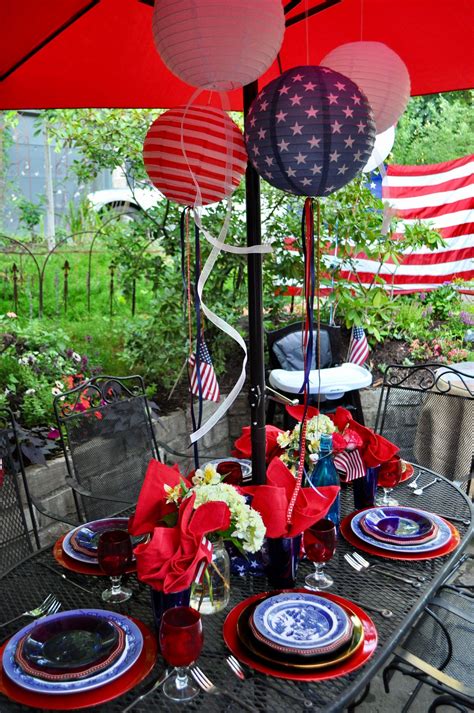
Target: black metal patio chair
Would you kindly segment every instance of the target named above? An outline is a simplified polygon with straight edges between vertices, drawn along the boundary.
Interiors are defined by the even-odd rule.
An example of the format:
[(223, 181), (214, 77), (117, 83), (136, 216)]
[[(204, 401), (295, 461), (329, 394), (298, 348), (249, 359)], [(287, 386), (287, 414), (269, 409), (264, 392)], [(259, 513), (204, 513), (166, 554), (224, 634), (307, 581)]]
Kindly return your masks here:
[(398, 444), (402, 458), (439, 473), (451, 480), (469, 484), (473, 474), (474, 392), (474, 374), (453, 366), (446, 366), (439, 364), (426, 364), (417, 366), (390, 365), (385, 372), (375, 425), (375, 430)]
[[(331, 369), (335, 382), (332, 394), (322, 396), (320, 403), (321, 412), (333, 412), (339, 404), (353, 410), (355, 419), (364, 424), (364, 419), (360, 399), (359, 388), (370, 385), (372, 381), (371, 373), (356, 364), (343, 364), (342, 351), (339, 327), (327, 324), (320, 324), (320, 345), (315, 329), (314, 334), (314, 362), (311, 369), (316, 370), (318, 347), (321, 367), (321, 385), (324, 385), (325, 370)], [(278, 329), (266, 332), (266, 337), (269, 361), (267, 380), (271, 388), (287, 398), (302, 400), (302, 394), (298, 392), (302, 382), (301, 373), (304, 367), (302, 340), (301, 338), (302, 328), (301, 321), (288, 324)], [(267, 422), (272, 424), (275, 416), (275, 400), (269, 399), (267, 413)], [(316, 386), (310, 402), (317, 402), (317, 391)], [(359, 380), (360, 386), (351, 385), (352, 379)], [(289, 425), (286, 412), (284, 412), (285, 428)], [(341, 389), (337, 387), (338, 379)], [(322, 386), (322, 393), (326, 387)]]
[[(466, 586), (455, 582), (443, 584), (429, 603), (407, 639), (396, 649), (394, 659), (384, 670), (383, 675), (385, 691), (389, 693), (391, 680), (396, 671), (417, 680), (417, 684), (404, 706), (402, 713), (406, 713), (413, 703), (423, 684), (430, 685), (437, 695), (428, 709), (428, 713), (435, 713), (440, 706), (449, 706), (465, 713), (470, 710), (474, 710), (474, 681), (473, 677), (474, 663), (474, 594), (470, 585)], [(461, 562), (474, 558), (467, 556), (458, 562), (458, 567)], [(454, 579), (451, 573), (450, 580)]]
[(158, 451), (142, 377), (137, 376), (123, 377), (99, 376), (55, 397), (54, 408), (66, 460), (67, 472), (67, 482), (72, 489), (79, 519), (92, 520), (118, 513), (136, 502), (150, 458), (158, 458)]
[(34, 546), (24, 510), (24, 505), (29, 513), (34, 543), (39, 547), (39, 540), (35, 517), (31, 504), (20, 451), (16, 437), (13, 415), (10, 410), (1, 408), (0, 413), (0, 575), (34, 551)]

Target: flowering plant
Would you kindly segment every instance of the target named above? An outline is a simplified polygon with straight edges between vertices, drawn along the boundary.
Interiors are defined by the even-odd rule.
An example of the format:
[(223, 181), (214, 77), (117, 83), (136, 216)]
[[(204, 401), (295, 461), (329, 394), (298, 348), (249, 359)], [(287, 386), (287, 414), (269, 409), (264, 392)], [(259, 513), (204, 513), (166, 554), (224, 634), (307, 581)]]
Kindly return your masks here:
[[(327, 416), (320, 414), (314, 416), (307, 421), (305, 440), (306, 447), (305, 460), (305, 464), (306, 468), (311, 468), (319, 451), (321, 434), (334, 434), (337, 430), (332, 420)], [(280, 458), (288, 467), (291, 472), (296, 476), (299, 459), (301, 431), (301, 423), (297, 423), (293, 430), (284, 432), (278, 435), (277, 440), (278, 444), (281, 448), (285, 449)]]
[(164, 489), (167, 495), (166, 502), (175, 504), (179, 507), (185, 499), (195, 494), (194, 509), (200, 508), (201, 504), (218, 501), (223, 502), (228, 506), (230, 513), (230, 526), (224, 531), (219, 531), (214, 534), (225, 540), (231, 541), (240, 551), (254, 553), (261, 549), (265, 533), (265, 528), (261, 515), (248, 504), (245, 497), (232, 485), (223, 482), (225, 476), (220, 475), (213, 464), (209, 463), (201, 469), (197, 469), (191, 479), (191, 484), (182, 478), (176, 486), (165, 485)]

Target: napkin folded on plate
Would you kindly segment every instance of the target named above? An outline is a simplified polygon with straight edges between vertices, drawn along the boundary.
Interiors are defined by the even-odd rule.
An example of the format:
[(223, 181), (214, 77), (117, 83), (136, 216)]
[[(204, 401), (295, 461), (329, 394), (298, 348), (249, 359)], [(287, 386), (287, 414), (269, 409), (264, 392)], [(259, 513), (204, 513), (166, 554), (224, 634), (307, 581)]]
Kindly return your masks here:
[(252, 496), (252, 507), (261, 514), (267, 531), (267, 537), (273, 538), (280, 537), (293, 537), (301, 533), (326, 515), (341, 489), (337, 486), (322, 486), (315, 491), (311, 488), (301, 488), (296, 499), (290, 522), (286, 522), (290, 503), (296, 484), (296, 480), (287, 467), (279, 458), (274, 458), (267, 471), (267, 484), (242, 488), (242, 492)]
[(165, 486), (173, 488), (184, 482), (187, 487), (193, 486), (185, 477), (181, 475), (177, 465), (170, 467), (153, 459), (149, 463), (138, 499), (135, 514), (130, 517), (128, 526), (129, 534), (137, 536), (149, 533), (168, 515), (176, 511), (176, 504), (172, 502), (167, 502), (168, 496)]
[(223, 501), (205, 503), (194, 509), (196, 495), (194, 493), (180, 504), (177, 524), (173, 527), (154, 527), (150, 541), (138, 545), (134, 550), (139, 580), (148, 584), (153, 588), (166, 594), (178, 592), (189, 588), (203, 569), (202, 565), (208, 565), (212, 558), (212, 545), (204, 535), (218, 530), (223, 531), (229, 529), (231, 517), (229, 507)]
[[(242, 428), (242, 434), (234, 443), (234, 449), (231, 454), (237, 458), (248, 459), (252, 457), (251, 426), (246, 426)], [(280, 429), (272, 425), (266, 425), (266, 463), (269, 464), (274, 457), (281, 455), (285, 451), (277, 444), (277, 439), (278, 435), (284, 432)]]
[(360, 424), (352, 418), (352, 414), (346, 409), (342, 407), (338, 407), (335, 413), (330, 415), (330, 417), (340, 432), (344, 434), (347, 428), (355, 432), (361, 438), (361, 444), (359, 448), (363, 462), (366, 467), (375, 467), (389, 461), (399, 452), (399, 448), (394, 444), (379, 434), (375, 434), (371, 429)]

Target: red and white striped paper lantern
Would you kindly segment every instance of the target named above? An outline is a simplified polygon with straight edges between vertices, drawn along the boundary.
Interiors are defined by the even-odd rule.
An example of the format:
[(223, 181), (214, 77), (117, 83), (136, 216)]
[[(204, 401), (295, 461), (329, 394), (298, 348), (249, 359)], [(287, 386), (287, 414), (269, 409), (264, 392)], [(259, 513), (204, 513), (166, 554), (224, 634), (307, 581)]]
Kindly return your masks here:
[(173, 108), (160, 115), (149, 128), (144, 143), (143, 154), (146, 171), (151, 181), (168, 199), (187, 206), (201, 206), (211, 204), (231, 195), (237, 187), (246, 169), (247, 157), (242, 133), (238, 127), (222, 109), (206, 106), (193, 105)]
[(410, 79), (408, 70), (405, 64), (396, 52), (383, 43), (370, 41), (358, 41), (344, 44), (335, 48), (325, 56), (320, 63), (348, 77), (359, 86), (366, 96), (373, 111), (377, 134), (381, 134), (396, 123), (406, 108), (410, 95)]
[(220, 0), (155, 0), (152, 27), (155, 45), (163, 61), (176, 76), (192, 86), (221, 91), (236, 89), (252, 82), (262, 75), (273, 63), (282, 45), (285, 27), (284, 11), (281, 0), (228, 0), (224, 3)]

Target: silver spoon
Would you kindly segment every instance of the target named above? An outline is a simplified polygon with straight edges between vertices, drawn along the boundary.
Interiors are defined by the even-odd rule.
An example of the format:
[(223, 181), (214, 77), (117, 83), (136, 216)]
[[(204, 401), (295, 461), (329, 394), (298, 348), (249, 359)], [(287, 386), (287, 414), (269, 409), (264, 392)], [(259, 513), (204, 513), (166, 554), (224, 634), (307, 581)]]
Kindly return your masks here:
[(415, 490), (414, 491), (414, 495), (418, 496), (422, 494), (424, 490), (438, 482), (441, 481), (441, 478), (435, 478), (435, 479), (431, 481), (431, 482), (424, 486)]

